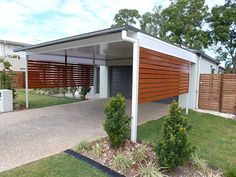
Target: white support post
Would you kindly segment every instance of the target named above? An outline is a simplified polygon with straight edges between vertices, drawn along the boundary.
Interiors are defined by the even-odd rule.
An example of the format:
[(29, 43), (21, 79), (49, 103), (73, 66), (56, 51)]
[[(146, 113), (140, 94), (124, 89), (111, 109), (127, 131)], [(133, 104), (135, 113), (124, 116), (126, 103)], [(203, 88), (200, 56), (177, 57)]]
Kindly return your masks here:
[(29, 107), (28, 92), (28, 54), (26, 57), (25, 72), (25, 92), (26, 96), (25, 94), (26, 98), (26, 109), (30, 108)]
[(190, 61), (189, 68), (189, 81), (188, 90), (186, 104), (186, 115), (188, 115), (189, 111), (189, 105), (190, 95), (189, 97), (190, 93), (191, 79), (191, 63)]
[(93, 86), (92, 99), (94, 100), (95, 99), (96, 89), (96, 77), (97, 71), (96, 73), (95, 59), (95, 49), (94, 47), (93, 56)]
[(138, 40), (135, 39), (127, 36), (127, 31), (123, 30), (122, 33), (122, 39), (129, 42), (133, 43), (133, 65), (132, 84), (132, 103), (131, 114), (132, 118), (131, 123), (131, 141), (136, 142), (137, 140), (137, 134), (138, 116), (138, 93), (139, 75), (139, 45)]

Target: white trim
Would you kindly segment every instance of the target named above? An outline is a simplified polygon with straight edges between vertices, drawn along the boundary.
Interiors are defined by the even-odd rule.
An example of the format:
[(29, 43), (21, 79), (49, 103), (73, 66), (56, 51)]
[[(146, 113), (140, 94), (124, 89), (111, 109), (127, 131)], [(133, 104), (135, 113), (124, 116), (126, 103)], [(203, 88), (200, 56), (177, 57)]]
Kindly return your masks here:
[(132, 84), (132, 103), (131, 114), (132, 118), (131, 123), (131, 141), (136, 142), (137, 140), (137, 134), (138, 116), (138, 92), (139, 74), (139, 42), (138, 40), (127, 36), (127, 32), (128, 31), (124, 30), (122, 32), (122, 39), (129, 42), (133, 43), (133, 65)]
[(192, 69), (191, 70), (192, 66), (192, 65), (190, 62), (189, 67), (189, 84), (187, 96), (186, 107), (186, 112), (187, 116), (189, 112), (189, 108), (190, 94), (191, 80), (191, 75)]
[(196, 92), (195, 105), (195, 109), (198, 109), (199, 95), (199, 90), (200, 82), (199, 84), (200, 80), (200, 60), (202, 59), (201, 55), (198, 59), (197, 66), (197, 78), (196, 83), (197, 81), (196, 86)]

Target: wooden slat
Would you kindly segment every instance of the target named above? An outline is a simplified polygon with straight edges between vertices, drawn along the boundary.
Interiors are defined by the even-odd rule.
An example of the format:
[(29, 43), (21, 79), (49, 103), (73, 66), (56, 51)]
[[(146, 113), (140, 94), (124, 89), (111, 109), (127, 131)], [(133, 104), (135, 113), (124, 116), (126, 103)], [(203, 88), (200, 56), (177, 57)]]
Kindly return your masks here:
[(200, 109), (204, 109), (218, 111), (228, 113), (236, 114), (236, 74), (201, 74), (200, 76), (199, 101), (199, 107)]
[(50, 88), (61, 87), (82, 86), (91, 86), (93, 83), (93, 69), (92, 65), (70, 64), (51, 62), (40, 61), (28, 60), (28, 70), (29, 88)]
[(190, 62), (187, 61), (180, 58), (169, 55), (155, 51), (144, 48), (140, 48), (140, 54), (139, 77), (139, 103), (154, 101), (180, 95), (188, 92), (189, 74), (189, 68)]

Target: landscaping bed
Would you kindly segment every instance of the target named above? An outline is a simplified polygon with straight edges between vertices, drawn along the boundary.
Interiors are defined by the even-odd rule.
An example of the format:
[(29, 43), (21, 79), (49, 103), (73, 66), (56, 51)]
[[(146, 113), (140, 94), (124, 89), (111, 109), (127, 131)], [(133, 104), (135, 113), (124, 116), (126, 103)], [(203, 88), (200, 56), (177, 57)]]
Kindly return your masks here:
[(183, 166), (175, 168), (174, 170), (168, 171), (164, 168), (158, 167), (157, 161), (157, 157), (152, 144), (133, 143), (127, 139), (122, 146), (118, 148), (111, 148), (108, 138), (102, 138), (97, 140), (89, 142), (85, 141), (81, 142), (78, 146), (74, 148), (75, 151), (108, 167), (128, 177), (155, 176), (167, 176), (171, 177), (194, 176), (199, 177), (212, 175), (216, 177), (222, 175), (221, 171), (215, 167), (211, 167), (205, 164), (205, 161), (201, 159), (203, 164), (201, 167), (201, 162), (192, 160), (188, 162)]

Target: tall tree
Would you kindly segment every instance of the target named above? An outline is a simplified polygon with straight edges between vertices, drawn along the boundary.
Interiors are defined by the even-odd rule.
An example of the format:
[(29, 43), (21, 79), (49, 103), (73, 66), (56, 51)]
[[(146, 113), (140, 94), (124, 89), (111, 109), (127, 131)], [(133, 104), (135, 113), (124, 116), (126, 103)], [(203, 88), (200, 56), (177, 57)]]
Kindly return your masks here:
[(205, 20), (208, 15), (208, 8), (205, 4), (205, 0), (171, 0), (171, 5), (165, 9), (161, 12), (162, 22), (160, 30), (160, 37), (164, 39), (172, 42), (181, 46), (200, 50), (207, 47), (209, 43), (209, 37), (207, 32), (202, 29), (205, 23)]
[(140, 22), (140, 26), (142, 30), (146, 31), (146, 32), (155, 36), (160, 36), (159, 33), (160, 35), (160, 30), (162, 23), (161, 13), (162, 7), (160, 6), (153, 8), (153, 13), (149, 12), (147, 12), (141, 16)]
[(121, 9), (115, 16), (113, 20), (115, 23), (115, 24), (111, 26), (118, 26), (126, 24), (131, 25), (135, 25), (140, 17), (141, 17), (138, 11), (139, 10), (133, 9)]
[(218, 59), (225, 61), (226, 67), (228, 68), (232, 68), (233, 73), (236, 73), (236, 2), (233, 0), (226, 0), (224, 5), (220, 6), (216, 6), (212, 8), (210, 17), (209, 18), (209, 22), (211, 30), (210, 33), (215, 47), (213, 47), (219, 55)]

